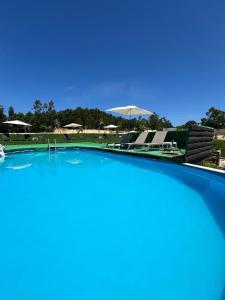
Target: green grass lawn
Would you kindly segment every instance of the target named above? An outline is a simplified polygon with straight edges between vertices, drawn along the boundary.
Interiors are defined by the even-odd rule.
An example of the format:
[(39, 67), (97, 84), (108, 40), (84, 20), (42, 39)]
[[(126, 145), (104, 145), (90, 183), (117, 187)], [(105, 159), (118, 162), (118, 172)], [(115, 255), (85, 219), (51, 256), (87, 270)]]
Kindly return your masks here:
[(225, 157), (225, 140), (219, 140), (215, 139), (214, 141), (214, 145), (216, 149), (217, 150), (221, 150), (221, 156), (224, 157)]

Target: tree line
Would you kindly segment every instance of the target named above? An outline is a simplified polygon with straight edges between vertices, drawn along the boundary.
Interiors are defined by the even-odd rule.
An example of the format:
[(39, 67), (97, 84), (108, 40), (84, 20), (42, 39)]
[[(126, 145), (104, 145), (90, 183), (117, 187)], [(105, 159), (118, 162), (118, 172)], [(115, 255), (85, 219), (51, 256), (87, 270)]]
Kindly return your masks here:
[[(8, 107), (8, 111), (5, 111), (3, 106), (0, 105), (0, 132), (4, 132), (9, 131), (9, 127), (1, 123), (7, 120), (16, 120), (16, 119), (32, 124), (32, 132), (52, 132), (56, 128), (61, 128), (67, 124), (72, 123), (77, 123), (82, 125), (86, 129), (103, 129), (105, 125), (114, 124), (118, 126), (120, 130), (127, 130), (134, 129), (138, 130), (151, 129), (161, 130), (164, 128), (169, 128), (173, 127), (172, 123), (164, 117), (161, 117), (155, 113), (148, 118), (133, 118), (129, 119), (107, 113), (96, 108), (84, 108), (78, 107), (75, 109), (68, 109), (56, 111), (54, 101), (50, 100), (46, 104), (39, 100), (35, 100), (31, 111), (26, 113), (16, 112), (12, 106)], [(202, 118), (200, 124), (206, 126), (212, 127), (216, 129), (225, 128), (225, 111), (212, 107), (206, 113), (205, 117)], [(195, 120), (191, 120), (180, 126), (176, 126), (181, 129), (197, 123)], [(14, 132), (22, 129), (14, 127)]]
[(182, 128), (186, 128), (190, 126), (191, 125), (195, 125), (197, 124), (205, 126), (214, 128), (215, 129), (224, 129), (225, 127), (225, 111), (219, 109), (214, 107), (212, 107), (206, 112), (205, 117), (201, 118), (200, 124), (199, 122), (198, 124), (195, 120), (191, 120), (180, 126), (177, 127)]
[[(16, 112), (12, 106), (8, 107), (8, 111), (5, 111), (3, 106), (0, 106), (0, 132), (4, 132), (9, 130), (9, 126), (2, 124), (3, 121), (10, 120), (20, 120), (32, 125), (32, 132), (52, 132), (56, 128), (61, 128), (67, 124), (72, 123), (77, 123), (82, 125), (86, 129), (102, 129), (109, 124), (113, 124), (118, 126), (120, 130), (131, 130), (129, 129), (143, 130), (148, 128), (159, 129), (167, 128), (172, 126), (171, 122), (164, 117), (160, 117), (156, 114), (149, 118), (133, 118), (129, 119), (107, 113), (96, 108), (84, 108), (78, 107), (75, 109), (68, 109), (56, 111), (54, 101), (50, 100), (48, 103), (43, 103), (39, 100), (35, 100), (31, 111), (26, 113)], [(14, 127), (14, 132), (22, 129)]]

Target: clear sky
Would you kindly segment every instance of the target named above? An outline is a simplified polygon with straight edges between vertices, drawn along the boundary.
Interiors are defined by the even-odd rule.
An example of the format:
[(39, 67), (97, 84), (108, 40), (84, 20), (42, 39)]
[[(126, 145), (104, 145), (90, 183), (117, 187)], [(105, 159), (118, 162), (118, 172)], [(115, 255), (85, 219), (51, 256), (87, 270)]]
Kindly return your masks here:
[(54, 99), (57, 109), (81, 107), (98, 107), (103, 110), (113, 107), (131, 104), (138, 105), (167, 117), (176, 125), (191, 119), (199, 120), (212, 105), (225, 111), (225, 1), (171, 0), (111, 0), (35, 1), (1, 1), (0, 18), (0, 103), (6, 107), (13, 105), (17, 110), (26, 112), (31, 109), (34, 99), (45, 101)]

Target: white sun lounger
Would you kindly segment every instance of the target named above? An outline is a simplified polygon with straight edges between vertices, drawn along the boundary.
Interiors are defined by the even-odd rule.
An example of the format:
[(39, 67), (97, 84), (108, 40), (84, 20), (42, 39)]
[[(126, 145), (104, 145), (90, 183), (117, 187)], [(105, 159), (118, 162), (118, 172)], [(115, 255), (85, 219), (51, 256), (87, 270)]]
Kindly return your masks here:
[(156, 132), (153, 138), (151, 143), (133, 143), (133, 145), (138, 146), (146, 146), (148, 150), (152, 147), (159, 147), (163, 149), (164, 148), (173, 148), (171, 147), (176, 146), (176, 142), (165, 142), (165, 139), (168, 132), (167, 130), (163, 131), (156, 131)]
[(149, 131), (145, 131), (141, 133), (137, 138), (135, 142), (131, 143), (127, 143), (124, 145), (128, 145), (128, 149), (129, 149), (133, 146), (138, 145), (145, 144), (146, 138), (147, 140), (148, 132)]

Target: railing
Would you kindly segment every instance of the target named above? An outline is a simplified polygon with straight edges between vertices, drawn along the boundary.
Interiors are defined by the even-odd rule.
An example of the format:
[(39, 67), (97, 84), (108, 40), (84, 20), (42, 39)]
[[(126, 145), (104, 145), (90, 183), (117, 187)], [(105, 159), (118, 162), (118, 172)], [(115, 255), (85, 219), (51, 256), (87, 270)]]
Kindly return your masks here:
[[(48, 140), (48, 147), (49, 153), (51, 150), (51, 142), (49, 138)], [(55, 152), (57, 148), (56, 142), (56, 139), (54, 139), (54, 148)]]

